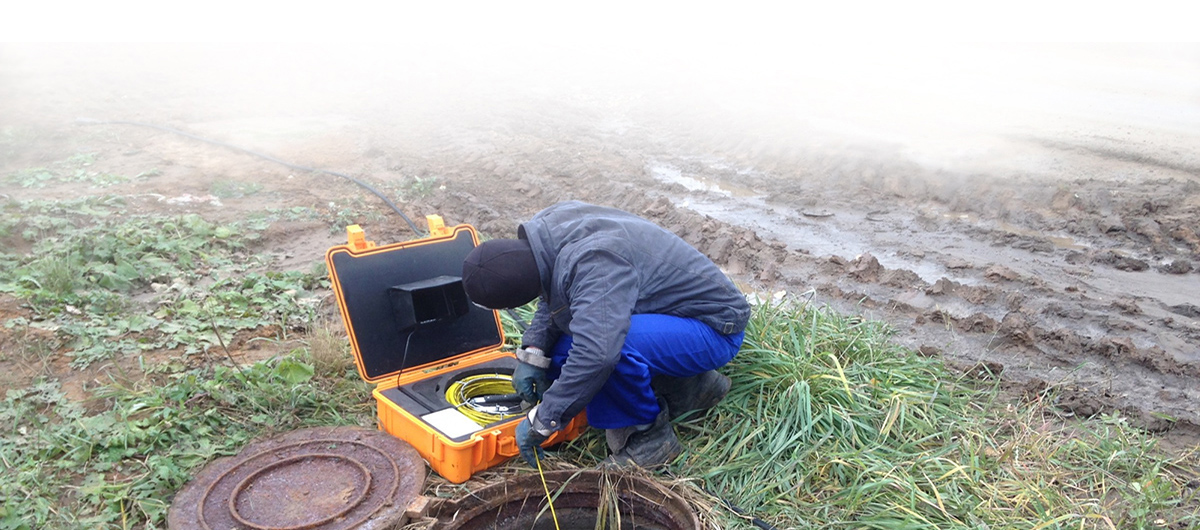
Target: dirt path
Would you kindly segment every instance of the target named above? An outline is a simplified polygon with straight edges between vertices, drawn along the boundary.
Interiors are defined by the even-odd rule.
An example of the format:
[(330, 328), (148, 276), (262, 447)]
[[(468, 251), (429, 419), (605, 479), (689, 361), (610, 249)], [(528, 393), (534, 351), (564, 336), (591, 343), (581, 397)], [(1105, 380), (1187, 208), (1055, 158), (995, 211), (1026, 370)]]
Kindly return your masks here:
[[(1010, 128), (987, 139), (987, 156), (969, 153), (952, 158), (811, 123), (797, 128), (780, 119), (762, 127), (752, 107), (691, 113), (644, 94), (614, 90), (496, 92), (426, 79), (425, 89), (401, 93), (395, 80), (347, 94), (306, 77), (299, 69), (289, 70), (288, 83), (312, 82), (304, 98), (273, 98), (264, 75), (246, 63), (170, 77), (135, 61), (122, 67), (123, 50), (92, 58), (68, 54), (48, 63), (10, 46), (0, 58), (0, 175), (47, 165), (80, 153), (95, 154), (94, 170), (131, 175), (157, 168), (158, 176), (103, 190), (132, 197), (143, 211), (196, 212), (222, 220), (295, 205), (345, 212), (346, 220), (364, 223), (372, 240), (388, 242), (411, 238), (406, 226), (371, 197), (338, 180), (295, 173), (262, 160), (149, 129), (121, 125), (75, 126), (77, 116), (153, 122), (268, 152), (286, 160), (353, 173), (382, 185), (412, 217), (439, 212), (451, 223), (469, 222), (492, 236), (511, 236), (517, 223), (558, 200), (578, 199), (620, 207), (656, 220), (710, 255), (747, 288), (766, 293), (783, 292), (889, 321), (902, 343), (970, 370), (981, 364), (1030, 390), (1058, 387), (1061, 406), (1083, 417), (1117, 409), (1145, 428), (1164, 431), (1179, 423), (1200, 423), (1200, 227), (1200, 130), (1195, 101), (1155, 94), (1124, 105), (1165, 105), (1172, 119), (1131, 125), (1072, 118), (1073, 127)], [(275, 226), (260, 249), (284, 268), (308, 267), (341, 238), (320, 223), (293, 222)], [(13, 200), (98, 193), (81, 185), (31, 189), (9, 183), (0, 192)], [(228, 182), (255, 182), (261, 192), (213, 201), (213, 187)], [(145, 82), (130, 84), (130, 72), (141, 72)]]

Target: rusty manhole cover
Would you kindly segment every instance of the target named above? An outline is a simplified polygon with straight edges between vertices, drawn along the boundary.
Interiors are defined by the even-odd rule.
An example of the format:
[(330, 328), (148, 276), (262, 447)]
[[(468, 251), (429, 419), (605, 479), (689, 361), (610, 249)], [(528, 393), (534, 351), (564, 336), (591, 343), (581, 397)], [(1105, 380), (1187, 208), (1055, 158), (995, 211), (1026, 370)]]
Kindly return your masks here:
[(249, 445), (236, 456), (217, 460), (205, 468), (177, 494), (169, 512), (168, 525), (175, 530), (229, 530), (233, 529), (274, 530), (361, 530), (389, 528), (403, 523), (406, 509), (419, 497), (425, 478), (425, 463), (414, 448), (392, 436), (378, 431), (352, 427), (306, 429)]

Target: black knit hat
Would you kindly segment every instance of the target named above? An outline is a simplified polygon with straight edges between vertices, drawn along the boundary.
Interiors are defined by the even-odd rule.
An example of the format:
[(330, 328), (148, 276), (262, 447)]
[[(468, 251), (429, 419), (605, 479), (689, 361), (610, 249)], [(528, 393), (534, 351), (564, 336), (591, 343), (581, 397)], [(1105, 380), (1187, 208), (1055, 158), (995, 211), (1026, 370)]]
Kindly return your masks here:
[(528, 241), (521, 239), (497, 239), (484, 242), (471, 251), (464, 261), (462, 278), (465, 291), (473, 303), (492, 309), (516, 308), (530, 302), (539, 295), (541, 288), (540, 276), (531, 246)]

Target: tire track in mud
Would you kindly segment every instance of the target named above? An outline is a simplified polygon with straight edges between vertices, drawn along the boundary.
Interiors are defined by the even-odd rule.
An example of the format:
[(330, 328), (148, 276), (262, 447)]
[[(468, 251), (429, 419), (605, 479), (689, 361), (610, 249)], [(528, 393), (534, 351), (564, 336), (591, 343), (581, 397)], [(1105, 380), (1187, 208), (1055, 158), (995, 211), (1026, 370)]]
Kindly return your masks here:
[[(846, 311), (866, 311), (903, 329), (896, 339), (922, 352), (941, 354), (954, 365), (969, 372), (984, 363), (992, 373), (1004, 370), (1006, 378), (1033, 388), (1058, 387), (1061, 407), (1082, 416), (1118, 410), (1149, 430), (1166, 430), (1177, 420), (1196, 425), (1200, 363), (1196, 353), (1200, 332), (1188, 299), (1200, 290), (1200, 279), (1169, 266), (1146, 272), (1148, 265), (1128, 267), (1125, 248), (1097, 250), (1094, 240), (1081, 250), (1010, 230), (943, 230), (938, 222), (927, 228), (911, 219), (887, 230), (905, 230), (918, 234), (906, 242), (885, 236), (872, 238), (863, 245), (887, 254), (889, 267), (868, 252), (853, 259), (822, 251), (819, 259), (803, 252), (808, 243), (794, 239), (787, 243), (802, 250), (785, 268), (785, 283), (796, 288), (815, 287), (829, 303)], [(764, 215), (745, 213), (755, 201), (707, 200), (692, 194), (687, 200), (700, 210), (735, 223)], [(805, 223), (802, 208), (780, 213), (788, 204), (760, 202), (753, 206), (767, 211), (766, 233), (789, 234), (788, 229), (774, 229), (785, 223)], [(855, 209), (843, 204), (825, 204), (842, 216), (859, 215), (873, 222), (868, 205)], [(800, 233), (833, 236), (854, 230), (843, 227), (837, 230), (811, 229)]]

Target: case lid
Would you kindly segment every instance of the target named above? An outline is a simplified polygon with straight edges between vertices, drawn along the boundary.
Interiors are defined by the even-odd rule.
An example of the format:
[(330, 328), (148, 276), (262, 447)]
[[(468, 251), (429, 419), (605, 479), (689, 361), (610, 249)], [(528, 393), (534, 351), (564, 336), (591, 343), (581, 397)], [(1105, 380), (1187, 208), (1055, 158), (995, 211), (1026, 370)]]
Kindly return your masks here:
[(374, 383), (405, 372), (448, 361), (480, 351), (499, 348), (504, 342), (498, 313), (470, 304), (462, 287), (461, 276), (464, 259), (479, 242), (474, 229), (468, 225), (436, 229), (431, 237), (378, 247), (366, 241), (360, 228), (356, 225), (347, 228), (350, 244), (329, 248), (326, 258), (333, 289), (347, 330), (360, 374), (366, 381)]

